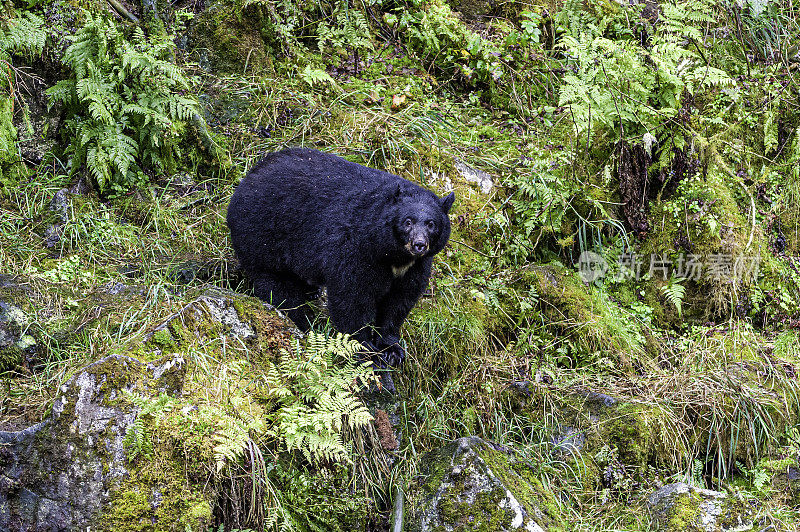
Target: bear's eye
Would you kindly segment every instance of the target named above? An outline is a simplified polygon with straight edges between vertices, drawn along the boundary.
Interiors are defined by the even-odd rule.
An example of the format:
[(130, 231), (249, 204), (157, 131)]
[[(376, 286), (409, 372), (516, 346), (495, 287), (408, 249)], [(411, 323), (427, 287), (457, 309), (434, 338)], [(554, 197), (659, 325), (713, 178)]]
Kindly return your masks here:
[(413, 223), (411, 219), (410, 218), (406, 218), (404, 222), (404, 226), (407, 228), (411, 227)]
[(428, 229), (432, 230), (435, 229), (435, 222), (431, 220), (428, 220), (426, 223)]

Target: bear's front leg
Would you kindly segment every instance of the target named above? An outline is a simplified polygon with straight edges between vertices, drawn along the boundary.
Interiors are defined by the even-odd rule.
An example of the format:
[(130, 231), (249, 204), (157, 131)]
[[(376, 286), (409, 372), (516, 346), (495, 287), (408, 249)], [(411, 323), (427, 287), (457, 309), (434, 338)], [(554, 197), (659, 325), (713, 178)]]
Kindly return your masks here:
[(401, 326), (409, 313), (427, 287), (431, 271), (432, 257), (427, 257), (417, 261), (403, 276), (394, 279), (390, 290), (380, 301), (377, 308), (377, 334), (376, 345), (384, 361), (389, 365), (395, 367), (400, 366), (405, 358), (405, 352), (399, 343)]

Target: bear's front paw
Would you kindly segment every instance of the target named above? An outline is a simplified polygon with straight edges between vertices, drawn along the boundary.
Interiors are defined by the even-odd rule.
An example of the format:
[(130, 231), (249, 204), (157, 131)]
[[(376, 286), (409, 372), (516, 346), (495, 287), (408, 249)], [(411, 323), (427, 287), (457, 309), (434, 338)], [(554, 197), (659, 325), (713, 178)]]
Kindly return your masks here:
[(397, 367), (401, 366), (405, 358), (406, 354), (404, 350), (399, 343), (399, 339), (391, 337), (389, 338), (382, 338), (377, 341), (377, 346), (379, 349), (379, 358), (389, 367)]

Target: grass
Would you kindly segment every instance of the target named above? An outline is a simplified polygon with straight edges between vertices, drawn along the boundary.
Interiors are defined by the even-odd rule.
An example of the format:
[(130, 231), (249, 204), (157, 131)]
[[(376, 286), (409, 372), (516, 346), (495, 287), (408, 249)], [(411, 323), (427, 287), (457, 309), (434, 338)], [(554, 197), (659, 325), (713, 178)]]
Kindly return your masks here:
[[(3, 376), (0, 426), (19, 427), (43, 419), (60, 385), (87, 363), (138, 344), (158, 325), (209, 286), (247, 290), (227, 268), (232, 258), (225, 221), (226, 204), (239, 178), (266, 152), (294, 145), (315, 146), (396, 173), (442, 191), (447, 181), (458, 191), (451, 248), (439, 257), (431, 296), (418, 304), (403, 329), (409, 359), (396, 378), (400, 392), (403, 471), (374, 455), (354, 464), (351, 483), (386, 506), (390, 492), (417, 474), (421, 454), (455, 438), (473, 434), (527, 453), (544, 485), (565, 496), (559, 502), (575, 531), (649, 530), (642, 503), (658, 482), (684, 478), (700, 462), (700, 481), (717, 489), (754, 467), (766, 454), (799, 452), (780, 435), (797, 424), (800, 405), (795, 374), (800, 355), (797, 334), (754, 329), (741, 320), (689, 327), (677, 319), (662, 328), (637, 314), (614, 287), (595, 287), (543, 273), (534, 284), (518, 264), (560, 260), (571, 273), (572, 250), (588, 242), (577, 210), (552, 230), (560, 247), (531, 241), (522, 246), (529, 255), (512, 259), (504, 255), (522, 230), (512, 222), (509, 201), (515, 194), (512, 176), (538, 177), (524, 164), (527, 156), (559, 144), (578, 146), (566, 175), (595, 193), (609, 159), (599, 160), (567, 136), (568, 112), (547, 110), (527, 121), (486, 103), (478, 88), (433, 84), (428, 75), (340, 79), (336, 86), (310, 86), (299, 77), (279, 71), (258, 76), (212, 76), (199, 72), (198, 92), (205, 95), (215, 133), (226, 136), (234, 168), (227, 176), (154, 176), (150, 186), (111, 200), (88, 194), (72, 196), (60, 243), (52, 250), (42, 247), (44, 232), (59, 219), (49, 206), (54, 194), (72, 182), (55, 165), (12, 188), (0, 201), (0, 273), (20, 275), (25, 310), (42, 348), (42, 363), (32, 371), (24, 367)], [(552, 432), (568, 422), (590, 430), (586, 390), (633, 405), (653, 434), (642, 454), (659, 457), (660, 463), (632, 466), (620, 463), (621, 444), (578, 458), (553, 455)], [(245, 344), (210, 342), (196, 345), (186, 353), (204, 402), (219, 403), (249, 390), (227, 361), (248, 356)], [(603, 190), (601, 202), (609, 211), (592, 234), (593, 245), (612, 247), (631, 237), (613, 223), (614, 194)], [(478, 195), (453, 168), (455, 158), (491, 173), (497, 186), (490, 196)], [(622, 475), (606, 486), (592, 478), (596, 454), (603, 451), (609, 465), (622, 465)], [(795, 509), (777, 504), (762, 511), (766, 522), (787, 527), (797, 519)], [(119, 302), (105, 296), (103, 287), (115, 283), (127, 284), (134, 294)], [(176, 269), (211, 263), (210, 275), (176, 279)], [(797, 186), (788, 183), (780, 214), (792, 219)], [(352, 439), (360, 457), (375, 446), (375, 433)], [(749, 44), (766, 55), (775, 53), (772, 38), (766, 34)], [(228, 481), (246, 493), (246, 471), (236, 471)], [(266, 482), (260, 494), (276, 504), (276, 487)], [(615, 412), (602, 419), (607, 428), (629, 417)], [(393, 95), (406, 94), (406, 104), (392, 109)], [(787, 28), (797, 26), (782, 14), (776, 20)], [(721, 289), (710, 296), (729, 298)], [(586, 200), (570, 196), (570, 205)]]

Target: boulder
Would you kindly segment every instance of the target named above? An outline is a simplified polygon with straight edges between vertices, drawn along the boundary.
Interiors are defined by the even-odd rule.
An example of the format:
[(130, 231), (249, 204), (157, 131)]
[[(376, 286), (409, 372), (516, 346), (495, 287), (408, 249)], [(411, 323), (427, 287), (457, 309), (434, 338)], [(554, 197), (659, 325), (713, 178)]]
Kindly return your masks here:
[(466, 181), (476, 184), (483, 194), (488, 194), (493, 190), (494, 183), (492, 176), (483, 170), (473, 168), (459, 160), (455, 160), (455, 169), (462, 175)]
[[(248, 346), (248, 355), (254, 360), (266, 360), (282, 348), (289, 348), (290, 324), (257, 299), (211, 290), (192, 301), (145, 337), (143, 342), (84, 367), (57, 390), (50, 413), (42, 422), (16, 432), (0, 431), (0, 530), (12, 532), (34, 530), (206, 530), (212, 525), (212, 512), (218, 496), (210, 463), (216, 426), (188, 441), (179, 429), (158, 427), (153, 413), (178, 405), (187, 411), (197, 410), (200, 400), (185, 389), (187, 364), (198, 344), (235, 342)], [(117, 292), (124, 298), (128, 288), (113, 286), (102, 293)], [(185, 445), (176, 450), (175, 440)]]
[(649, 496), (646, 503), (653, 521), (653, 530), (659, 532), (735, 532), (752, 530), (754, 512), (747, 502), (740, 498), (716, 491), (699, 488), (683, 483), (674, 483), (665, 486)]
[(0, 300), (0, 371), (6, 371), (21, 365), (27, 365), (35, 355), (38, 349), (37, 341), (28, 333), (29, 319), (22, 309), (10, 303)]
[(168, 357), (158, 362), (147, 364), (126, 356), (112, 355), (90, 365), (61, 387), (53, 404), (51, 415), (43, 422), (18, 432), (0, 432), (0, 530), (63, 530), (82, 529), (95, 524), (93, 518), (108, 500), (110, 489), (127, 474), (126, 458), (123, 442), (128, 428), (136, 420), (136, 407), (123, 399), (126, 392), (152, 395), (179, 393), (184, 365), (182, 358)]
[(534, 532), (563, 528), (563, 521), (558, 513), (554, 495), (544, 488), (524, 462), (518, 460), (513, 452), (475, 437), (464, 437), (424, 456), (421, 463), (422, 477), (409, 489), (406, 528), (409, 532), (488, 530), (499, 532), (516, 530)]

